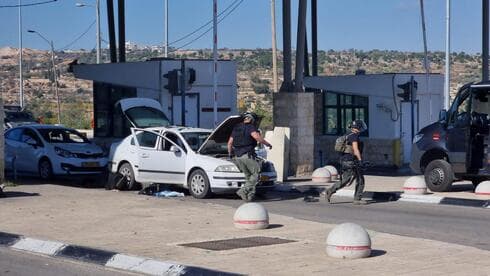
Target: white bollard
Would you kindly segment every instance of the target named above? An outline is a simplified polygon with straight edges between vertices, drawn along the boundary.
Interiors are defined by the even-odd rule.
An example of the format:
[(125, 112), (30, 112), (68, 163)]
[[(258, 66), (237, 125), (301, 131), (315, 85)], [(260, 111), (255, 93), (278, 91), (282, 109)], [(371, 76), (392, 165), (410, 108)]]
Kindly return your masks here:
[(404, 183), (403, 190), (405, 194), (416, 195), (422, 195), (427, 193), (427, 186), (425, 182), (424, 176), (415, 176), (408, 178)]
[(490, 181), (484, 181), (480, 183), (479, 183), (476, 188), (475, 190), (475, 194), (481, 196), (490, 196)]
[(255, 230), (260, 229), (266, 229), (269, 225), (269, 219), (268, 212), (262, 204), (256, 203), (245, 203), (240, 206), (236, 211), (233, 218), (235, 227), (241, 229)]
[(315, 182), (320, 182), (324, 183), (329, 182), (331, 181), (331, 177), (330, 173), (327, 169), (323, 168), (319, 168), (315, 170), (314, 171), (312, 175), (312, 181)]
[(352, 223), (344, 223), (337, 226), (328, 233), (326, 251), (329, 257), (354, 259), (368, 257), (371, 252), (371, 242), (370, 237), (366, 230), (359, 225)]
[(328, 170), (331, 176), (331, 181), (334, 181), (338, 179), (338, 171), (334, 166), (328, 165), (324, 167), (322, 167)]

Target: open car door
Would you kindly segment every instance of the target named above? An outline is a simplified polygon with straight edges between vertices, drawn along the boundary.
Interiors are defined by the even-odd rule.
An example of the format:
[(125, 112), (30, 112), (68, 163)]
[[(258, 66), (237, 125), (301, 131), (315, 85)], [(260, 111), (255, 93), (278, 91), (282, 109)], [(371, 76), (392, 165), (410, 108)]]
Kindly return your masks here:
[(131, 128), (132, 135), (138, 150), (138, 165), (139, 181), (144, 182), (174, 184), (185, 184), (185, 170), (186, 150), (171, 139), (166, 132), (162, 133), (147, 129)]

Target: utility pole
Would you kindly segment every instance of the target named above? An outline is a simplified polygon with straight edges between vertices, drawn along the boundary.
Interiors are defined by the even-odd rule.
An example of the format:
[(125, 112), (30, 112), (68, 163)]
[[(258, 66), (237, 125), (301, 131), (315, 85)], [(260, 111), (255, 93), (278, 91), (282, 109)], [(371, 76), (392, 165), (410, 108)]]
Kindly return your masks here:
[(307, 0), (299, 0), (298, 9), (298, 17), (297, 36), (296, 59), (295, 84), (294, 92), (304, 92), (303, 87), (303, 77), (305, 64), (304, 60), (305, 54), (305, 47), (306, 25)]
[(96, 0), (96, 29), (97, 27), (96, 34), (96, 48), (97, 60), (97, 64), (99, 64), (101, 59), (100, 60), (101, 54), (101, 44), (100, 25), (100, 0)]
[(168, 21), (169, 23), (168, 16), (168, 0), (165, 0), (165, 8), (164, 6), (165, 12), (165, 38), (164, 53), (164, 57), (168, 58)]
[(482, 0), (482, 56), (482, 81), (488, 81), (489, 79), (489, 0)]
[(214, 119), (214, 127), (217, 127), (218, 123), (218, 90), (217, 92), (218, 86), (217, 75), (218, 65), (218, 61), (217, 40), (218, 40), (217, 35), (217, 0), (213, 0), (213, 87), (214, 103), (213, 107)]
[(61, 124), (61, 113), (60, 102), (59, 91), (58, 86), (57, 73), (54, 56), (54, 50), (53, 41), (50, 41), (51, 51), (51, 57), (53, 72), (53, 77), (55, 89), (56, 98), (57, 98), (58, 117), (58, 124)]
[(446, 0), (446, 40), (445, 67), (445, 73), (444, 94), (444, 109), (448, 110), (449, 108), (450, 96), (450, 4), (451, 0)]
[(422, 31), (423, 35), (424, 57), (424, 63), (425, 71), (426, 79), (425, 77), (426, 87), (426, 92), (428, 93), (429, 99), (429, 117), (432, 122), (432, 100), (430, 88), (430, 62), (428, 58), (427, 42), (426, 33), (425, 17), (424, 8), (424, 4), (423, 0), (420, 0), (421, 16)]
[(24, 108), (24, 101), (23, 80), (23, 68), (22, 66), (23, 62), (23, 58), (22, 51), (23, 53), (22, 36), (22, 0), (17, 1), (19, 5), (18, 16), (18, 22), (19, 30), (18, 28), (19, 36), (19, 104), (21, 109), (23, 110)]
[(271, 16), (272, 36), (272, 54), (273, 74), (273, 92), (278, 92), (278, 84), (277, 63), (277, 58), (276, 31), (275, 10), (275, 0), (271, 0)]

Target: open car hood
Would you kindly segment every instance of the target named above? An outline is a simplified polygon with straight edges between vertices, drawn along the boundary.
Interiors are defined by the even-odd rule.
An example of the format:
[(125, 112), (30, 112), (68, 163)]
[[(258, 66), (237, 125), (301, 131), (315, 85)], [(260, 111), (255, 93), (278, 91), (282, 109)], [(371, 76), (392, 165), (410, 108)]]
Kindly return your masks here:
[[(232, 131), (235, 126), (243, 121), (242, 116), (238, 115), (233, 115), (226, 118), (209, 136), (201, 146), (198, 150), (197, 153), (205, 152), (206, 148), (211, 147), (217, 144), (226, 143), (231, 135)], [(262, 117), (258, 117), (255, 123), (255, 125), (257, 128), (260, 124)]]

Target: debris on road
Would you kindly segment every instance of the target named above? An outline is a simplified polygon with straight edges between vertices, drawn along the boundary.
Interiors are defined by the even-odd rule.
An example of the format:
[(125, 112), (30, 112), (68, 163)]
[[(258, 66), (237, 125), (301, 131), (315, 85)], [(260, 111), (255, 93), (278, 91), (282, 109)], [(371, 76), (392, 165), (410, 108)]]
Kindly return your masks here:
[(153, 194), (155, 195), (153, 196), (160, 197), (183, 197), (185, 196), (184, 193), (177, 192), (173, 191), (163, 190), (165, 191), (161, 191)]

